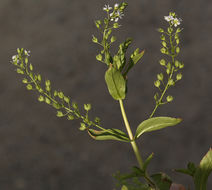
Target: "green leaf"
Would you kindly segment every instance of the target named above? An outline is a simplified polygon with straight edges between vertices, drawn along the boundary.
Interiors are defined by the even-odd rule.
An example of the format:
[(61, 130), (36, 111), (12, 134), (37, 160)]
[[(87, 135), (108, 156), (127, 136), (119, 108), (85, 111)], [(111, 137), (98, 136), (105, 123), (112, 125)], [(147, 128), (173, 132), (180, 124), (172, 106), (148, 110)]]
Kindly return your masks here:
[(144, 133), (153, 131), (162, 129), (166, 127), (173, 126), (181, 122), (181, 119), (179, 118), (163, 117), (155, 117), (148, 119), (144, 121), (138, 126), (136, 131), (135, 138), (137, 138)]
[(212, 171), (212, 150), (210, 147), (210, 149), (207, 153), (203, 158), (201, 161), (199, 166), (198, 166), (194, 175), (194, 179), (195, 187), (196, 190), (206, 190), (207, 182), (207, 180), (209, 176)]
[(185, 169), (175, 169), (175, 171), (181, 173), (189, 175), (193, 177), (196, 171), (196, 167), (194, 163), (190, 162), (187, 164), (187, 168)]
[(100, 132), (100, 130), (88, 129), (88, 133), (93, 139), (98, 140), (116, 140), (120, 141), (129, 142), (130, 140), (126, 134), (120, 130), (118, 129), (108, 129), (105, 131), (101, 130)]
[(128, 68), (127, 66), (125, 73), (124, 71), (124, 76), (126, 76), (130, 69), (143, 57), (145, 51), (144, 50), (139, 53), (138, 54), (139, 49), (137, 48), (133, 53), (130, 58), (129, 61)]
[(147, 168), (147, 167), (152, 159), (154, 154), (153, 152), (152, 155), (151, 153), (145, 161), (144, 162), (143, 168), (145, 172)]
[(154, 181), (157, 186), (160, 190), (170, 190), (171, 185), (172, 183), (171, 179), (164, 173), (156, 173), (158, 174), (153, 174), (151, 177)]
[(109, 92), (114, 99), (116, 100), (120, 100), (125, 98), (126, 88), (126, 82), (120, 71), (119, 71), (112, 67), (111, 67), (106, 71), (105, 75), (105, 79)]

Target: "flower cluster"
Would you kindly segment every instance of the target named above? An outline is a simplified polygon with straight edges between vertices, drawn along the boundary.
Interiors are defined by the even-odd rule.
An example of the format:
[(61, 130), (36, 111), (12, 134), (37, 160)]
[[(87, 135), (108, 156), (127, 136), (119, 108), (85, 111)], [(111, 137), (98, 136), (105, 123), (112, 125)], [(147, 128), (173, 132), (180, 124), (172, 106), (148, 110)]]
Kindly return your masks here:
[[(105, 5), (103, 8), (103, 10), (107, 12), (109, 17), (110, 21), (118, 22), (119, 19), (122, 19), (123, 15), (124, 17), (123, 11), (124, 7), (117, 3), (114, 5), (114, 8), (110, 7), (110, 5)], [(113, 9), (113, 10), (110, 14), (109, 11), (111, 10)]]
[(181, 18), (177, 18), (175, 13), (171, 12), (170, 11), (169, 16), (164, 16), (164, 19), (172, 25), (174, 25), (176, 27), (181, 24), (182, 20)]

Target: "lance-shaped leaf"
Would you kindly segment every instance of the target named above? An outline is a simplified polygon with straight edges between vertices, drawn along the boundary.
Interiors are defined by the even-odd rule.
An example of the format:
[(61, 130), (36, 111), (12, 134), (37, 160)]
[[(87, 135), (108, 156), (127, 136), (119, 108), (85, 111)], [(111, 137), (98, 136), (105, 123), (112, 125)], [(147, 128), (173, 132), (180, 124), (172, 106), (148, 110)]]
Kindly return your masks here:
[(155, 117), (148, 119), (144, 121), (138, 126), (136, 131), (135, 138), (137, 138), (144, 133), (158, 130), (162, 129), (166, 127), (173, 126), (181, 122), (181, 119), (179, 118), (163, 117)]
[(156, 173), (158, 174), (153, 174), (151, 177), (157, 186), (160, 190), (170, 190), (170, 189), (172, 182), (170, 178), (164, 173)]
[(106, 71), (105, 75), (105, 79), (109, 92), (114, 99), (116, 100), (120, 100), (125, 98), (126, 88), (126, 82), (120, 71), (119, 71), (112, 67), (111, 67)]
[(195, 171), (194, 177), (195, 189), (198, 190), (206, 190), (207, 182), (209, 176), (212, 171), (212, 150), (210, 147), (210, 149), (207, 153), (203, 158), (200, 163), (200, 164), (196, 169), (196, 173)]
[(106, 131), (100, 130), (88, 129), (88, 133), (93, 139), (98, 140), (115, 140), (119, 141), (130, 142), (130, 140), (127, 135), (127, 134), (122, 131), (118, 129), (107, 129)]

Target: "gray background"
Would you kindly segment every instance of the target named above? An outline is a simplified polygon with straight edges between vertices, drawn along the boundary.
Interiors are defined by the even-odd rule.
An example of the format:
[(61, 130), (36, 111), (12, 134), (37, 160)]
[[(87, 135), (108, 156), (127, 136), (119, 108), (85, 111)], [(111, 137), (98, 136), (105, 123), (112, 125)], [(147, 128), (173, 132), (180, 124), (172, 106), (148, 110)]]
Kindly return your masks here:
[[(23, 47), (32, 51), (30, 59), (36, 71), (41, 73), (47, 79), (51, 80), (55, 89), (61, 89), (75, 101), (79, 103), (91, 103), (93, 107), (92, 116), (99, 116), (102, 120), (103, 126), (110, 128), (115, 127), (122, 128), (123, 124), (118, 103), (114, 101), (107, 92), (104, 78), (105, 66), (94, 59), (99, 50), (97, 46), (91, 42), (91, 34), (98, 34), (93, 21), (102, 17), (102, 7), (107, 3), (113, 4), (115, 1), (93, 0), (0, 0), (0, 61), (1, 65), (0, 76), (0, 190), (85, 190), (97, 189), (108, 190), (114, 188), (114, 182), (111, 174), (119, 170), (123, 172), (129, 171), (130, 167), (137, 164), (129, 144), (117, 142), (97, 142), (93, 140), (85, 133), (78, 130), (79, 121), (69, 121), (55, 116), (55, 110), (44, 104), (37, 102), (37, 95), (26, 90), (21, 83), (21, 77), (14, 72), (15, 68), (9, 63), (11, 56), (15, 54), (17, 47)], [(159, 109), (157, 115), (183, 117), (183, 122), (177, 126), (160, 131), (145, 135), (138, 142), (144, 158), (154, 151), (155, 156), (150, 167), (150, 172), (165, 171), (179, 183), (192, 184), (189, 177), (174, 173), (171, 169), (185, 167), (188, 161), (199, 162), (201, 157), (206, 153), (211, 145), (212, 127), (211, 89), (212, 79), (211, 73), (212, 23), (212, 0), (131, 0), (126, 12), (126, 16), (121, 22), (123, 26), (119, 31), (118, 36), (121, 41), (130, 36), (135, 39), (132, 48), (139, 47), (146, 50), (144, 58), (129, 75), (129, 89), (125, 103), (129, 121), (134, 131), (140, 122), (148, 117), (154, 106), (153, 96), (155, 91), (153, 84), (157, 74), (162, 70), (157, 61), (162, 57), (159, 51), (160, 45), (159, 33), (155, 30), (159, 27), (165, 26), (164, 15), (173, 10), (183, 19), (182, 45), (180, 58), (184, 63), (183, 79), (169, 92), (175, 96), (174, 102)], [(212, 189), (212, 178), (210, 176), (208, 189)]]

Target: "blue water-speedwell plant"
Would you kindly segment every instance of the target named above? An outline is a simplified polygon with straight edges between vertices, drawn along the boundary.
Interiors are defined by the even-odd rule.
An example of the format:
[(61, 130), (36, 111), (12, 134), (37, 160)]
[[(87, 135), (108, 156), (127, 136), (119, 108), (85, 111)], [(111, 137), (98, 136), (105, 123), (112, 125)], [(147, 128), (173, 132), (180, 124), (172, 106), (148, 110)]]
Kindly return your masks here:
[[(130, 143), (138, 163), (138, 166), (132, 168), (132, 172), (128, 174), (122, 174), (118, 173), (114, 176), (118, 181), (117, 188), (124, 190), (165, 190), (174, 189), (173, 181), (165, 174), (163, 173), (150, 174), (147, 169), (154, 154), (149, 155), (146, 159), (142, 158), (136, 140), (141, 137), (145, 133), (162, 129), (166, 127), (177, 125), (183, 119), (164, 116), (156, 117), (155, 114), (158, 108), (163, 105), (173, 101), (173, 96), (168, 93), (169, 88), (174, 87), (177, 82), (182, 79), (182, 71), (184, 64), (178, 58), (180, 51), (180, 36), (182, 29), (180, 26), (182, 21), (174, 12), (170, 12), (169, 15), (164, 17), (168, 24), (167, 29), (159, 28), (161, 43), (162, 46), (160, 50), (165, 57), (158, 62), (162, 67), (161, 72), (156, 77), (154, 84), (156, 88), (156, 92), (154, 96), (155, 106), (147, 119), (139, 124), (134, 135), (128, 121), (123, 102), (127, 94), (128, 76), (129, 72), (144, 55), (144, 50), (136, 49), (127, 57), (127, 52), (128, 48), (132, 42), (132, 38), (127, 38), (124, 42), (119, 45), (117, 52), (111, 52), (111, 47), (117, 39), (112, 34), (114, 30), (118, 30), (120, 26), (119, 22), (124, 16), (124, 12), (127, 5), (125, 2), (118, 4), (118, 3), (113, 6), (105, 5), (102, 10), (107, 14), (104, 19), (95, 21), (96, 26), (101, 35), (100, 39), (93, 35), (92, 41), (101, 47), (100, 51), (96, 58), (99, 61), (107, 65), (107, 69), (104, 75), (108, 90), (113, 99), (119, 103), (121, 112), (127, 133), (122, 130), (114, 128), (103, 128), (99, 118), (90, 119), (88, 113), (91, 109), (91, 104), (84, 104), (84, 112), (81, 112), (77, 103), (71, 101), (70, 97), (67, 96), (61, 91), (51, 89), (51, 82), (42, 78), (40, 74), (35, 74), (33, 66), (29, 61), (30, 51), (23, 49), (17, 49), (17, 54), (12, 57), (12, 64), (17, 67), (16, 72), (24, 76), (22, 81), (28, 90), (32, 90), (38, 92), (38, 102), (44, 102), (50, 105), (56, 109), (58, 117), (65, 117), (69, 120), (80, 119), (80, 131), (86, 131), (94, 140), (113, 140)], [(186, 169), (179, 169), (175, 171), (187, 174), (193, 177), (196, 190), (206, 190), (207, 179), (212, 170), (212, 150), (209, 150), (197, 167), (194, 163), (189, 163)], [(179, 189), (181, 186), (174, 186)]]

